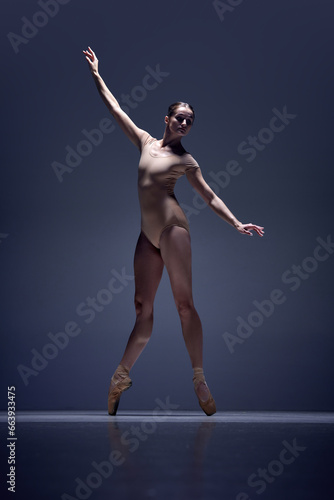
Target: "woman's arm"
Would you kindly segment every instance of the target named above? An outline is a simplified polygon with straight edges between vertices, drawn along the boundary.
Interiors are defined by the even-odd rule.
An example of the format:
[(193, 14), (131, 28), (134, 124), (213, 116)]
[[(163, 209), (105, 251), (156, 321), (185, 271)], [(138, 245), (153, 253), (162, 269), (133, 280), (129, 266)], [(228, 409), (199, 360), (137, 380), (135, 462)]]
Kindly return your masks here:
[(250, 223), (246, 224), (242, 224), (233, 214), (224, 203), (214, 192), (206, 182), (203, 177), (200, 168), (193, 168), (188, 170), (186, 174), (189, 181), (192, 186), (208, 205), (217, 215), (237, 229), (242, 234), (253, 235), (251, 231), (253, 230), (260, 236), (264, 235), (263, 227)]
[(100, 95), (102, 99), (122, 130), (139, 150), (141, 147), (141, 139), (146, 132), (136, 126), (134, 122), (129, 117), (122, 109), (116, 99), (110, 91), (103, 80), (98, 71), (98, 60), (92, 49), (89, 46), (87, 51), (83, 51), (88, 62), (90, 70)]

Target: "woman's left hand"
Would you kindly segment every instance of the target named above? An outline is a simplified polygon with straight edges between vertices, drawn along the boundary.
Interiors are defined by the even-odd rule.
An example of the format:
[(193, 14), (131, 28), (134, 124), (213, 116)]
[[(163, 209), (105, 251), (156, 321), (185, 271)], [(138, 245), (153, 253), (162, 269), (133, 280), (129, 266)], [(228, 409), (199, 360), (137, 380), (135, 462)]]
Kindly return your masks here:
[(254, 230), (258, 235), (262, 237), (264, 234), (264, 230), (263, 232), (264, 227), (260, 226), (250, 223), (246, 224), (240, 224), (236, 226), (236, 229), (242, 234), (246, 234), (252, 236), (254, 235), (252, 234), (254, 233), (250, 232)]

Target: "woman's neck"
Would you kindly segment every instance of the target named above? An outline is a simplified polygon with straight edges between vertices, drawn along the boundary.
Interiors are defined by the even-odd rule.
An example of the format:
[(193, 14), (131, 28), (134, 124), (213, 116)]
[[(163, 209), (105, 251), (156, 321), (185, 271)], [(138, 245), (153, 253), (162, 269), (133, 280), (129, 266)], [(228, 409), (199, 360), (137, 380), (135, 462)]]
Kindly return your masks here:
[(174, 149), (179, 150), (184, 149), (181, 143), (181, 138), (170, 133), (168, 129), (166, 127), (163, 137), (160, 141), (160, 143), (161, 147), (165, 147), (168, 146), (172, 149)]

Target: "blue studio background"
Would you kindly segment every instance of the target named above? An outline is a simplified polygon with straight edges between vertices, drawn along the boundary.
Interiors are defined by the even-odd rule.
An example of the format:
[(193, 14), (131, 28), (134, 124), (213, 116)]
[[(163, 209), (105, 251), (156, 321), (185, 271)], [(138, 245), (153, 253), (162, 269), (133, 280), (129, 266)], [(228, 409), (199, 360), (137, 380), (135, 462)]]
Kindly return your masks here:
[[(332, 143), (333, 81), (333, 4), (329, 1), (298, 0), (221, 2), (190, 0), (109, 2), (105, 0), (5, 1), (1, 15), (2, 51), (1, 107), (2, 111), (0, 258), (1, 274), (1, 348), (2, 409), (6, 409), (7, 386), (15, 385), (17, 410), (106, 410), (109, 380), (120, 359), (135, 320), (132, 258), (141, 226), (136, 184), (139, 153), (110, 116), (97, 91), (82, 51), (90, 44), (99, 59), (99, 71), (109, 87), (137, 125), (161, 139), (168, 105), (180, 99), (191, 103), (196, 111), (195, 125), (183, 143), (199, 163), (205, 178), (240, 220), (265, 226), (265, 238), (242, 236), (218, 217), (195, 195), (185, 177), (177, 182), (175, 193), (189, 218), (192, 239), (194, 300), (204, 328), (204, 369), (219, 410), (302, 410), (333, 411), (333, 329), (332, 325), (334, 256)], [(120, 409), (154, 409), (156, 398), (169, 400), (180, 409), (199, 409), (192, 385), (192, 373), (166, 271), (156, 296), (154, 329), (151, 340), (131, 372), (134, 387), (122, 397)]]

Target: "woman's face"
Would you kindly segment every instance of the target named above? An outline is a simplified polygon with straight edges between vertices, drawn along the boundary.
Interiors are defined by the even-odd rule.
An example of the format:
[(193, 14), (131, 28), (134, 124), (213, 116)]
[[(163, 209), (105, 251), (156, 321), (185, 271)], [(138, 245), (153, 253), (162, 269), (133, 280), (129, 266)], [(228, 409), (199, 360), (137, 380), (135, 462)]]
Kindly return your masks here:
[(168, 125), (171, 132), (183, 136), (187, 135), (189, 132), (193, 123), (193, 114), (190, 108), (182, 106), (177, 108), (175, 113), (170, 117), (166, 116), (165, 121)]

